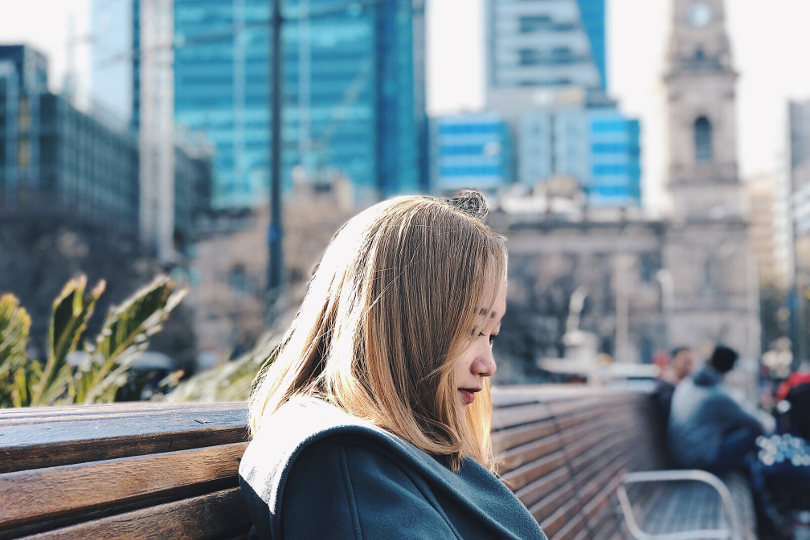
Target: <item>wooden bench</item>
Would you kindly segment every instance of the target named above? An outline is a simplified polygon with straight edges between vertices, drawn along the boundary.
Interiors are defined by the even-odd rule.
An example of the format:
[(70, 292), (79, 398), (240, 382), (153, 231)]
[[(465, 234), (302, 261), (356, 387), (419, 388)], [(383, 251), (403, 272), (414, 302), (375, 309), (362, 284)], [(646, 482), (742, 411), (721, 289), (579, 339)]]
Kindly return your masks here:
[[(627, 473), (665, 469), (667, 465), (648, 394), (606, 389), (559, 387), (515, 387), (500, 390), (496, 396), (496, 410), (493, 420), (493, 442), (497, 452), (503, 459), (501, 476), (540, 522), (547, 535), (554, 540), (585, 539), (632, 538), (628, 523), (619, 509), (618, 492), (623, 489), (628, 496), (630, 509), (641, 529), (652, 534), (701, 529), (704, 533), (690, 538), (711, 538), (707, 530), (731, 529), (721, 498), (715, 490), (695, 481), (662, 482), (623, 485)], [(725, 479), (729, 489), (740, 538), (755, 538), (756, 523), (750, 489), (742, 475), (734, 474)]]
[[(246, 446), (245, 409), (244, 403), (200, 404), (134, 403), (98, 406), (1, 410), (0, 424), (0, 539), (31, 535), (41, 538), (244, 538), (251, 524), (237, 487), (237, 464)], [(617, 493), (626, 472), (659, 468), (661, 452), (649, 428), (647, 395), (638, 392), (550, 386), (501, 388), (496, 391), (492, 441), (501, 460), (500, 475), (530, 510), (552, 540), (630, 538), (628, 529), (619, 511)], [(648, 485), (633, 504), (642, 514), (657, 497)], [(751, 502), (744, 485), (733, 489), (743, 509)], [(741, 512), (746, 530), (753, 529), (752, 513)], [(688, 525), (689, 516), (675, 508), (677, 517)]]

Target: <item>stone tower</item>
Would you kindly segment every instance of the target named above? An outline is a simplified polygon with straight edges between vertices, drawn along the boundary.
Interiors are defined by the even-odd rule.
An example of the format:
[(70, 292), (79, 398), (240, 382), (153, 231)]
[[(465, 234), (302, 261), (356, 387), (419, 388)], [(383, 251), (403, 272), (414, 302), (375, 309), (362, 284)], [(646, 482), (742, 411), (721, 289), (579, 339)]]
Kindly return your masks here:
[(733, 68), (729, 41), (725, 27), (725, 12), (723, 0), (673, 0), (672, 29), (665, 77), (668, 129), (668, 170), (667, 187), (673, 202), (672, 222), (665, 239), (663, 268), (671, 274), (673, 286), (668, 316), (669, 340), (672, 345), (690, 345), (696, 347), (722, 342), (737, 349), (743, 357), (757, 358), (760, 352), (758, 282), (752, 254), (746, 235), (746, 210), (738, 172), (736, 150), (735, 85), (737, 74)]

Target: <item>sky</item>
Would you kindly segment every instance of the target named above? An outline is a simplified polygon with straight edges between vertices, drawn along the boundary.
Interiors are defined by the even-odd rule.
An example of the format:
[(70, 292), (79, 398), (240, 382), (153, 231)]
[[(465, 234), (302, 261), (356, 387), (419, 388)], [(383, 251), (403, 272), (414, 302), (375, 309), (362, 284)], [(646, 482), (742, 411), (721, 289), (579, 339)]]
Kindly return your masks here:
[[(740, 75), (737, 90), (738, 153), (742, 178), (783, 171), (787, 135), (786, 112), (788, 99), (810, 99), (810, 69), (803, 53), (810, 50), (810, 32), (806, 29), (810, 16), (810, 0), (726, 0), (727, 26), (731, 40), (734, 63)], [(662, 76), (670, 23), (670, 2), (663, 0), (607, 0), (608, 93), (619, 101), (620, 107), (625, 113), (642, 121), (643, 185), (645, 203), (652, 208), (662, 204), (664, 173)], [(436, 114), (483, 109), (484, 94), (483, 0), (428, 0), (427, 57), (427, 97), (429, 113)], [(68, 57), (67, 51), (69, 20), (74, 19), (74, 35), (81, 37), (90, 35), (90, 0), (0, 0), (0, 43), (25, 42), (37, 47), (49, 56), (52, 86), (56, 89), (60, 87)], [(89, 40), (80, 39), (74, 51), (74, 64), (79, 76), (79, 89), (86, 94), (89, 88), (90, 57)], [(127, 0), (102, 0), (109, 2), (122, 2)]]

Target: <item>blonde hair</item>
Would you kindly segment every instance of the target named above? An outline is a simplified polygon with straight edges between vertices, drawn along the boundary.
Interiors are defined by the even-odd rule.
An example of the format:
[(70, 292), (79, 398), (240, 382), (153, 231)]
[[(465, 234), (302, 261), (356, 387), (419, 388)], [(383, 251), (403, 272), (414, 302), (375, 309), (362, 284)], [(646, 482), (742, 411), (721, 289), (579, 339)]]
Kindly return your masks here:
[[(312, 279), (300, 310), (275, 353), (275, 359), (257, 375), (249, 406), (249, 425), (253, 435), (261, 428), (262, 419), (296, 396), (315, 396), (404, 439), (431, 455), (448, 457), (452, 470), (459, 469), (464, 454), (494, 470), (490, 438), (492, 408), (489, 383), (460, 417), (451, 361), (477, 337), (480, 309), (492, 310), (498, 290), (505, 285), (507, 260), (504, 238), (489, 230), (480, 219), (487, 212), (481, 196), (473, 192), (460, 199), (445, 201), (419, 196), (398, 197), (377, 204), (350, 219), (333, 237)], [(494, 284), (492, 291), (484, 284)]]

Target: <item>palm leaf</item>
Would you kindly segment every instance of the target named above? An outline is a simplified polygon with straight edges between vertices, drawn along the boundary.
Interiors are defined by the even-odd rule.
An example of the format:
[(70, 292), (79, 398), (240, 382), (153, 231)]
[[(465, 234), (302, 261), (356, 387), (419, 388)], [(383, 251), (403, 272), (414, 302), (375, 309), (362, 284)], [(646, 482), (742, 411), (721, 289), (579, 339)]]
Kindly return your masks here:
[(158, 331), (165, 320), (186, 294), (187, 290), (175, 290), (176, 283), (166, 276), (159, 276), (146, 286), (142, 288), (108, 314), (101, 332), (97, 338), (94, 347), (84, 348), (91, 359), (88, 366), (77, 371), (73, 379), (71, 391), (76, 403), (108, 402), (113, 400), (117, 389), (124, 384), (131, 359), (135, 353), (146, 348), (148, 344), (148, 337)]
[(6, 407), (12, 404), (12, 390), (15, 384), (16, 376), (16, 371), (26, 363), (26, 347), (28, 342), (31, 320), (26, 310), (20, 307), (18, 299), (13, 294), (5, 294), (0, 297), (0, 407)]
[(96, 302), (105, 289), (105, 283), (102, 279), (85, 299), (84, 294), (87, 282), (86, 276), (82, 275), (69, 281), (54, 301), (48, 336), (48, 358), (40, 378), (36, 383), (30, 397), (30, 405), (51, 404), (57, 401), (67, 390), (70, 380), (71, 368), (67, 361), (67, 355), (74, 351), (83, 332), (93, 312)]

